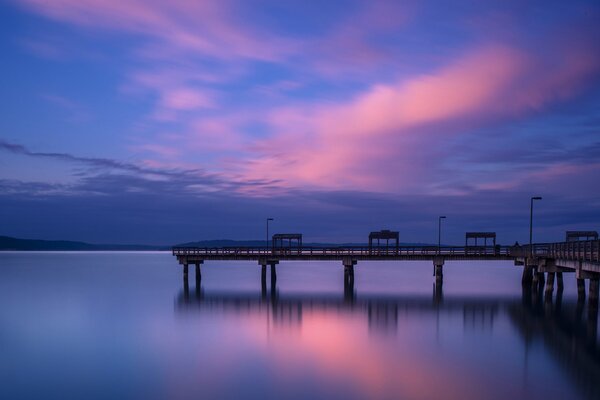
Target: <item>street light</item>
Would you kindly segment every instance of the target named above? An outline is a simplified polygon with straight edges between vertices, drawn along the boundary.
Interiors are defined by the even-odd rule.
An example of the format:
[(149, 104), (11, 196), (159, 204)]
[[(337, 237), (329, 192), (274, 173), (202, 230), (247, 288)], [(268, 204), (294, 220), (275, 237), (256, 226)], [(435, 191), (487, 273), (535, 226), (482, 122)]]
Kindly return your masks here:
[(267, 218), (266, 221), (266, 251), (268, 254), (269, 246), (269, 222), (275, 220), (272, 218)]
[(534, 256), (533, 255), (532, 239), (533, 225), (533, 206), (534, 200), (542, 200), (542, 197), (538, 196), (534, 196), (536, 197), (531, 197), (530, 204), (530, 215), (529, 236), (529, 249), (530, 257)]
[(440, 254), (441, 250), (441, 223), (442, 219), (446, 219), (446, 216), (439, 216), (438, 221), (438, 254)]

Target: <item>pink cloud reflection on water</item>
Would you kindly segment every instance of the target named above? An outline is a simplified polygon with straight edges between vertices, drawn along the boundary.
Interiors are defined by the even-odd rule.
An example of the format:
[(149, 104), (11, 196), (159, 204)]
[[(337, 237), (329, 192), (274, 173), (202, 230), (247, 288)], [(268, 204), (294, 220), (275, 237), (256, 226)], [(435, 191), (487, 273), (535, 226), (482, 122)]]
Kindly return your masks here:
[[(199, 388), (207, 396), (222, 396), (232, 388), (245, 397), (252, 397), (256, 386), (265, 385), (258, 391), (263, 395), (284, 395), (315, 391), (322, 397), (322, 392), (349, 393), (351, 398), (397, 398), (424, 399), (445, 397), (452, 399), (485, 397), (485, 391), (478, 385), (474, 385), (470, 378), (473, 372), (468, 364), (455, 364), (436, 346), (434, 329), (423, 335), (423, 326), (432, 327), (435, 320), (429, 315), (417, 320), (400, 318), (398, 330), (393, 338), (380, 337), (369, 329), (366, 314), (317, 309), (303, 311), (300, 322), (282, 321), (282, 316), (276, 317), (267, 307), (260, 310), (254, 310), (223, 318), (214, 314), (194, 320), (186, 318), (179, 327), (183, 330), (165, 332), (165, 326), (155, 327), (154, 332), (162, 332), (154, 339), (159, 341), (158, 350), (171, 341), (170, 349), (164, 357), (180, 364), (167, 366), (168, 384), (168, 396), (174, 398), (194, 397), (192, 388)], [(179, 353), (182, 345), (188, 361), (182, 365)], [(309, 379), (315, 387), (307, 390), (305, 379)], [(252, 359), (252, 365), (248, 365), (249, 360), (258, 355), (261, 360)], [(255, 376), (249, 382), (247, 375)], [(212, 319), (213, 326), (206, 325)]]

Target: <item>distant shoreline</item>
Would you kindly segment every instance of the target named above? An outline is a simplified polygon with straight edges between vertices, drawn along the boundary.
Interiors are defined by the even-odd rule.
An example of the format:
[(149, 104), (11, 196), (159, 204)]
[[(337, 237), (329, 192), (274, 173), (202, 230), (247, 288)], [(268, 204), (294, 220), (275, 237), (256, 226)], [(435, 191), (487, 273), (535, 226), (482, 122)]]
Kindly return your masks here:
[[(106, 244), (93, 244), (79, 241), (57, 240), (23, 239), (6, 236), (0, 236), (0, 251), (25, 252), (87, 252), (91, 251), (96, 252), (145, 252), (166, 252), (171, 251), (172, 247), (247, 247), (265, 248), (265, 240), (206, 240), (170, 245)], [(305, 247), (327, 247), (350, 246), (367, 246), (367, 243), (305, 243)], [(414, 245), (424, 245), (421, 243), (402, 243), (401, 245), (407, 246)]]

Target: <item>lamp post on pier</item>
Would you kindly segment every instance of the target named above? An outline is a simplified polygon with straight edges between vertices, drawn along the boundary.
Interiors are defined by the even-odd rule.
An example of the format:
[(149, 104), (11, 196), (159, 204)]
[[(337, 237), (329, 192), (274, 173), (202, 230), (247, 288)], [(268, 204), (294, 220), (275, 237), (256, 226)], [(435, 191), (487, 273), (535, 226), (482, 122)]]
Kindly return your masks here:
[(446, 216), (439, 216), (438, 221), (438, 254), (442, 253), (441, 252), (441, 223), (442, 219), (446, 219)]
[(269, 222), (275, 220), (272, 218), (267, 218), (266, 221), (266, 250), (267, 254), (269, 250)]
[(531, 197), (530, 202), (530, 214), (529, 235), (529, 256), (532, 257), (533, 255), (533, 249), (532, 245), (533, 239), (532, 241), (533, 235), (533, 206), (534, 200), (542, 200), (542, 197), (538, 196), (534, 196), (536, 197)]

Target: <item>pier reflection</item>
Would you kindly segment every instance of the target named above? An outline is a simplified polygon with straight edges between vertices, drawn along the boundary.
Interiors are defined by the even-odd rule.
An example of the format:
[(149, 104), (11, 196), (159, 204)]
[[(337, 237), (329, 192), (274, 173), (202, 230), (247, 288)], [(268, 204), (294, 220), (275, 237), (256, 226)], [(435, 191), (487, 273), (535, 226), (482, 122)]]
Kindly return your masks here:
[(266, 318), (271, 329), (282, 327), (301, 328), (304, 314), (313, 313), (345, 313), (364, 320), (371, 334), (395, 335), (402, 329), (403, 323), (415, 314), (436, 316), (438, 334), (444, 335), (444, 326), (439, 323), (441, 316), (462, 320), (463, 330), (472, 331), (492, 332), (497, 318), (507, 318), (522, 338), (526, 357), (532, 346), (541, 344), (546, 351), (575, 383), (585, 397), (600, 398), (600, 355), (598, 349), (598, 308), (589, 305), (584, 301), (564, 300), (562, 290), (553, 296), (535, 288), (523, 290), (521, 297), (506, 297), (494, 298), (443, 296), (442, 286), (433, 285), (432, 296), (404, 296), (358, 295), (353, 285), (345, 285), (343, 293), (301, 294), (287, 294), (263, 285), (259, 292), (205, 292), (200, 285), (192, 291), (186, 284), (176, 297), (175, 308), (176, 313), (226, 313), (234, 315), (251, 315)]
[(593, 305), (586, 305), (585, 300), (580, 298), (576, 301), (563, 302), (563, 292), (559, 290), (553, 300), (552, 293), (543, 294), (541, 288), (523, 289), (521, 304), (510, 304), (507, 308), (508, 314), (513, 324), (518, 330), (524, 341), (526, 354), (534, 344), (541, 343), (552, 357), (575, 382), (585, 398), (600, 398), (600, 354), (598, 346), (598, 308)]
[(353, 287), (345, 286), (343, 294), (330, 293), (303, 295), (282, 295), (277, 288), (273, 290), (263, 287), (260, 293), (250, 292), (214, 292), (206, 293), (200, 286), (190, 293), (189, 286), (185, 286), (176, 299), (176, 311), (181, 313), (190, 312), (225, 312), (237, 314), (268, 313), (267, 317), (274, 326), (278, 324), (288, 325), (292, 323), (301, 325), (303, 312), (322, 311), (358, 314), (365, 315), (370, 331), (382, 333), (397, 332), (400, 317), (413, 313), (454, 313), (463, 315), (467, 326), (480, 326), (482, 321), (491, 326), (501, 306), (496, 299), (454, 298), (444, 300), (440, 286), (434, 286), (432, 297), (388, 296), (357, 296), (356, 291)]

